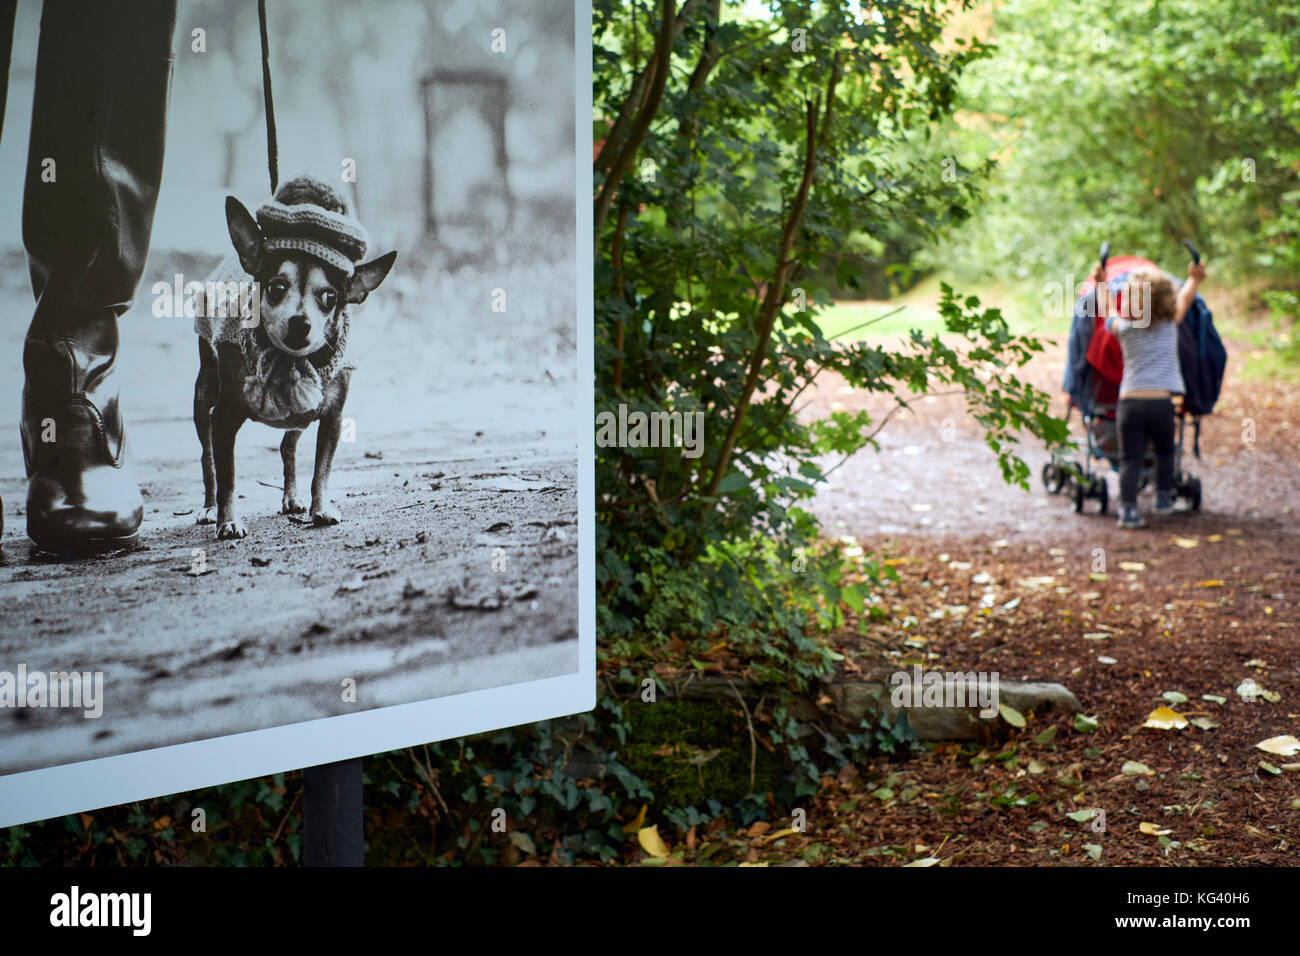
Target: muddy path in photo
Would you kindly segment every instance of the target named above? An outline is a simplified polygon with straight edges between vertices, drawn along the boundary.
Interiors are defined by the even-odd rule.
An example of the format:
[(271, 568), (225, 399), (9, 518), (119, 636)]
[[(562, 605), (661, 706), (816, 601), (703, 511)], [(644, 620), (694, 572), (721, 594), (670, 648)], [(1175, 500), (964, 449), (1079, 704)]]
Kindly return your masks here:
[[(345, 414), (355, 421), (356, 441), (340, 443), (329, 491), (343, 512), (342, 524), (324, 529), (281, 513), (280, 431), (250, 423), (240, 433), (236, 451), (238, 505), (249, 535), (238, 541), (217, 541), (215, 526), (194, 523), (203, 503), (199, 445), (190, 416), (197, 351), (185, 322), (129, 316), (122, 321), (123, 402), (146, 513), (139, 551), (61, 563), (36, 556), (25, 534), (25, 482), (16, 426), (0, 440), (0, 491), (6, 528), (0, 553), (0, 670), (104, 672), (103, 717), (50, 709), (16, 709), (0, 716), (0, 774), (574, 672), (577, 668), (577, 505), (574, 389), (537, 356), (532, 375), (507, 380), (495, 367), (455, 369), (455, 358), (386, 334), (395, 327), (362, 318), (349, 350), (359, 364)], [(6, 324), (0, 368), (5, 404), (16, 413), (21, 380), (21, 322)], [(299, 486), (310, 485), (315, 426), (299, 445)], [(356, 681), (356, 702), (344, 701), (343, 679)], [(13, 292), (14, 313), (31, 307)]]

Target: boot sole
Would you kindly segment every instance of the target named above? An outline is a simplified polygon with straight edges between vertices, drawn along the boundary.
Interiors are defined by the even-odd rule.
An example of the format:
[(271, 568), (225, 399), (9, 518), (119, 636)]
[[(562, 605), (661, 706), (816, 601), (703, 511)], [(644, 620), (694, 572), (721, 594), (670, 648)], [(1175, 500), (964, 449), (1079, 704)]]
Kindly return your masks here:
[(139, 535), (137, 531), (128, 536), (108, 538), (91, 538), (59, 541), (31, 539), (36, 548), (37, 553), (64, 559), (104, 555), (112, 552), (134, 550), (139, 547)]

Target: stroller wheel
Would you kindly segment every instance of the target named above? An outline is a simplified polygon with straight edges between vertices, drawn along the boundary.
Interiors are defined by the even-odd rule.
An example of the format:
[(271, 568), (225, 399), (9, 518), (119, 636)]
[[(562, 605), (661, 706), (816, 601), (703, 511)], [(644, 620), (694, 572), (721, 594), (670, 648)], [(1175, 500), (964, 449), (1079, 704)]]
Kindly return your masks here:
[(1098, 479), (1098, 483), (1099, 513), (1103, 515), (1108, 513), (1109, 498), (1108, 485), (1104, 477)]
[(1077, 513), (1082, 513), (1087, 494), (1087, 487), (1082, 481), (1074, 480), (1072, 484), (1073, 510)]
[(1045, 488), (1049, 494), (1057, 494), (1061, 491), (1064, 484), (1065, 476), (1063, 469), (1054, 462), (1048, 462), (1042, 467), (1041, 476)]
[(1189, 500), (1191, 509), (1198, 512), (1201, 508), (1202, 492), (1200, 478), (1192, 477), (1187, 481), (1187, 496)]

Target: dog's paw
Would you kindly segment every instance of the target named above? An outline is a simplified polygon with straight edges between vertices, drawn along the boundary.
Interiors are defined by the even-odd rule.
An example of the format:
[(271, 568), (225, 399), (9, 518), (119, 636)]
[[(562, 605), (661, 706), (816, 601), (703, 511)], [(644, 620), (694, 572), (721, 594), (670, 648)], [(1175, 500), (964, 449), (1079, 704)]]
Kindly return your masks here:
[(330, 526), (338, 524), (341, 520), (341, 510), (332, 502), (314, 503), (311, 510), (312, 523), (316, 526)]
[(304, 513), (307, 509), (303, 502), (298, 498), (286, 495), (282, 500), (282, 508), (281, 513), (287, 515)]
[(196, 519), (196, 524), (201, 525), (217, 524), (217, 508), (213, 506), (203, 508), (198, 515)]
[(219, 525), (217, 536), (219, 540), (232, 539), (241, 539), (245, 537), (248, 532), (246, 528), (239, 519), (226, 520)]

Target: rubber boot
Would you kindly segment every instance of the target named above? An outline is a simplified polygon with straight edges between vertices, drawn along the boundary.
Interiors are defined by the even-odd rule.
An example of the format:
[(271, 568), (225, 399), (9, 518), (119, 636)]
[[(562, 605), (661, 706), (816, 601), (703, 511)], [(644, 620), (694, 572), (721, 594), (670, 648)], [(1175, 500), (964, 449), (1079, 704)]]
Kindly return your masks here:
[(96, 553), (135, 545), (142, 516), (141, 494), (131, 471), (117, 382), (118, 317), (128, 310), (145, 265), (162, 167), (166, 110), (172, 73), (175, 0), (47, 0), (43, 5), (23, 214), (23, 232), (36, 306), (24, 347), (25, 380), (20, 428), (28, 477), (27, 532), (40, 549), (61, 554)]

